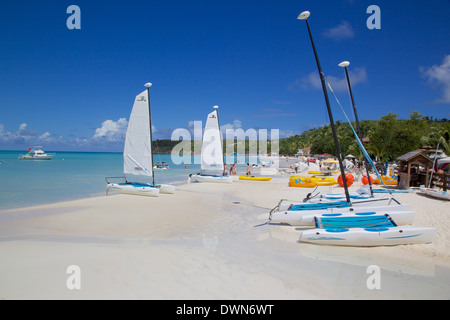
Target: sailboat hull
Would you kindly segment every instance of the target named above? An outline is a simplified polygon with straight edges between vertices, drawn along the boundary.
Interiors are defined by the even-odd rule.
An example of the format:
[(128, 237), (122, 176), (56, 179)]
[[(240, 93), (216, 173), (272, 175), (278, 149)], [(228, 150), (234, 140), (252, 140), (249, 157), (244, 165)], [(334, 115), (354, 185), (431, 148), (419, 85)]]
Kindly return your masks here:
[(107, 186), (107, 195), (109, 190), (112, 190), (118, 193), (124, 194), (128, 194), (153, 197), (158, 197), (160, 192), (160, 188), (141, 184), (125, 183), (108, 183)]
[(411, 244), (420, 244), (431, 243), (434, 238), (436, 230), (432, 228), (415, 227), (409, 226), (407, 227), (376, 228), (334, 229), (314, 229), (302, 231), (299, 241), (309, 243), (325, 245), (350, 246), (366, 247), (379, 246), (389, 246)]
[(410, 205), (403, 204), (401, 205), (396, 205), (373, 207), (358, 207), (336, 208), (332, 208), (317, 210), (289, 211), (283, 211), (271, 212), (269, 215), (269, 220), (273, 223), (277, 223), (286, 224), (294, 226), (312, 225), (315, 217), (323, 215), (337, 214), (348, 215), (355, 215), (359, 213), (379, 212), (383, 212), (387, 213), (394, 218), (396, 216), (395, 212), (400, 212), (396, 215), (398, 220), (401, 215), (401, 221), (397, 224), (409, 224), (409, 221), (415, 217), (410, 215)]
[(429, 196), (445, 200), (450, 200), (450, 194), (446, 191), (442, 191), (430, 188), (422, 187), (420, 187), (419, 191)]
[(409, 225), (413, 223), (415, 218), (416, 213), (413, 211), (397, 211), (393, 210), (391, 211), (362, 212), (361, 213), (355, 212), (334, 213), (316, 214), (306, 214), (302, 216), (296, 221), (294, 222), (296, 226), (314, 226), (316, 218), (340, 218), (338, 217), (349, 218), (353, 217), (356, 218), (370, 218), (377, 215), (388, 215), (394, 220), (397, 225)]
[[(308, 207), (310, 204), (312, 209), (318, 202), (322, 204), (324, 208), (328, 207), (331, 208), (336, 207), (336, 204), (339, 204), (342, 208), (341, 204), (346, 201), (343, 199), (333, 199), (335, 200), (321, 199), (317, 200), (312, 200), (312, 199), (308, 202), (283, 201), (278, 208), (279, 211), (296, 210), (296, 206), (302, 207), (301, 210), (308, 210)], [(393, 200), (396, 198), (390, 197), (385, 196), (383, 197), (376, 197), (364, 199), (352, 199), (351, 203), (353, 207), (372, 207), (381, 206), (398, 205), (399, 201)]]
[(160, 193), (167, 194), (174, 194), (176, 189), (175, 186), (166, 184), (162, 184), (157, 186), (159, 188), (160, 192)]
[(231, 176), (222, 176), (202, 175), (190, 175), (191, 182), (192, 181), (200, 182), (219, 183), (232, 183), (235, 179)]

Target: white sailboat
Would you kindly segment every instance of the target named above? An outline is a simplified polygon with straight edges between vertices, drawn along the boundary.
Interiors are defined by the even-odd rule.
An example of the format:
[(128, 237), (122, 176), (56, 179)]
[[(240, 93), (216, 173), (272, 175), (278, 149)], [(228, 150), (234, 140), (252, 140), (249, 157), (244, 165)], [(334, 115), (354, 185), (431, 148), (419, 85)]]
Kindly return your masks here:
[(155, 185), (153, 166), (153, 156), (152, 151), (150, 99), (149, 89), (152, 84), (146, 83), (147, 90), (136, 96), (132, 111), (130, 116), (125, 141), (123, 156), (124, 166), (123, 176), (124, 180), (122, 183), (111, 183), (106, 177), (107, 185), (107, 195), (109, 190), (121, 193), (156, 197), (161, 193), (175, 193), (175, 187), (167, 184)]
[(208, 115), (204, 131), (201, 155), (201, 172), (197, 174), (189, 174), (189, 181), (221, 183), (232, 183), (235, 179), (231, 176), (224, 176), (224, 167), (223, 148), (222, 135), (219, 124), (218, 115), (218, 106), (214, 106), (215, 110)]

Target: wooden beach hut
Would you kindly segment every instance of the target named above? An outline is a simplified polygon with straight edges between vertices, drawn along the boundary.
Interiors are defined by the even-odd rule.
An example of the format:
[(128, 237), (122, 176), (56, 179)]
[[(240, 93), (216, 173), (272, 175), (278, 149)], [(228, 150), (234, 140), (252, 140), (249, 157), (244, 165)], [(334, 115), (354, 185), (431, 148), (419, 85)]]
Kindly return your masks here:
[(428, 185), (429, 177), (429, 169), (432, 168), (433, 160), (419, 151), (414, 151), (405, 154), (396, 159), (399, 163), (399, 183), (398, 185), (400, 189), (409, 189), (409, 187), (413, 186), (417, 187), (421, 185)]

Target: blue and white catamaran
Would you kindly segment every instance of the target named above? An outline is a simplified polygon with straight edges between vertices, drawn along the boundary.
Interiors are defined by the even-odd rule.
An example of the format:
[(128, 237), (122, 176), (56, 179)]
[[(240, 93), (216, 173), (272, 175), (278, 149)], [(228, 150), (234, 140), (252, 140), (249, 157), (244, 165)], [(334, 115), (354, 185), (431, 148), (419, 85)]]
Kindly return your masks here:
[(404, 226), (399, 223), (400, 219), (396, 219), (389, 214), (378, 214), (374, 215), (349, 216), (339, 217), (315, 217), (315, 229), (305, 230), (301, 232), (299, 242), (327, 245), (348, 246), (362, 246), (366, 247), (377, 246), (387, 246), (411, 244), (424, 244), (432, 242), (435, 236), (436, 229), (432, 228), (409, 226)]
[[(306, 21), (310, 38), (316, 61), (324, 95), (335, 145), (345, 193), (342, 197), (328, 199), (324, 198), (319, 201), (315, 200), (311, 202), (308, 196), (303, 202), (297, 201), (281, 200), (278, 204), (269, 214), (269, 219), (272, 223), (276, 221), (282, 223), (288, 221), (297, 220), (303, 215), (326, 213), (333, 213), (337, 210), (341, 213), (368, 212), (382, 210), (409, 211), (409, 206), (400, 204), (400, 201), (390, 196), (373, 197), (372, 192), (370, 197), (365, 197), (362, 199), (352, 199), (348, 190), (342, 158), (331, 109), (328, 96), (324, 74), (322, 71), (314, 43), (307, 19), (311, 13), (305, 11), (300, 14), (298, 19)], [(352, 126), (352, 129), (360, 147), (369, 162), (371, 161), (364, 149), (358, 136)]]

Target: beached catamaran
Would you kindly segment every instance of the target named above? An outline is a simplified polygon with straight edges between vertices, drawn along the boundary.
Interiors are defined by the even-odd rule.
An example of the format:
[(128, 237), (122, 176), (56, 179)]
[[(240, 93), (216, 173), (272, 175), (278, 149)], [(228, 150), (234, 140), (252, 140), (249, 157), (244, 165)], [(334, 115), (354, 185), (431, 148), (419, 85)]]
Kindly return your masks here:
[(231, 183), (236, 179), (231, 176), (225, 176), (224, 163), (224, 158), (222, 136), (219, 123), (218, 114), (218, 106), (214, 106), (214, 111), (208, 114), (203, 137), (201, 156), (201, 172), (197, 174), (189, 174), (189, 181), (221, 183)]
[(123, 183), (110, 183), (106, 177), (107, 184), (106, 193), (110, 190), (121, 193), (156, 197), (161, 193), (175, 193), (175, 186), (164, 184), (155, 185), (155, 180), (153, 167), (152, 138), (151, 127), (150, 92), (151, 83), (146, 83), (147, 90), (136, 96), (130, 117), (126, 134), (123, 156), (124, 170)]
[[(373, 197), (366, 199), (358, 199), (352, 200), (348, 191), (343, 164), (325, 83), (325, 79), (320, 64), (309, 25), (307, 20), (310, 15), (309, 11), (304, 11), (297, 18), (305, 21), (307, 26), (319, 73), (329, 116), (345, 191), (345, 201), (332, 199), (313, 203), (291, 203), (286, 211), (272, 210), (269, 216), (269, 220), (284, 223), (300, 225), (311, 224), (313, 219), (316, 229), (305, 230), (301, 232), (299, 241), (320, 244), (358, 246), (376, 246), (423, 243), (428, 243), (433, 240), (436, 230), (432, 228), (410, 227), (399, 227), (394, 218), (403, 224), (409, 224), (413, 221), (415, 214), (409, 210), (409, 206), (402, 205), (393, 198), (383, 198)], [(382, 212), (382, 205), (387, 207), (388, 213)], [(359, 140), (358, 136), (353, 129), (357, 140)], [(276, 208), (280, 209), (281, 201)], [(331, 210), (337, 210), (337, 212), (328, 212)]]
[(398, 226), (394, 223), (383, 227), (353, 228), (319, 228), (302, 231), (299, 240), (301, 242), (325, 245), (363, 247), (386, 246), (390, 246), (410, 244), (420, 244), (431, 243), (434, 239), (436, 230), (433, 228), (429, 228), (409, 226)]
[[(342, 178), (345, 194), (342, 199), (323, 199), (320, 203), (308, 202), (309, 198), (305, 202), (297, 201), (281, 200), (279, 204), (270, 212), (269, 219), (279, 218), (280, 219), (284, 219), (287, 215), (283, 211), (292, 211), (325, 210), (329, 208), (347, 208), (350, 213), (353, 207), (366, 207), (372, 209), (372, 207), (387, 206), (401, 206), (401, 203), (397, 199), (390, 197), (372, 197), (365, 199), (352, 199), (348, 190), (345, 175), (345, 168), (343, 164), (340, 149), (328, 96), (324, 74), (323, 74), (315, 47), (307, 19), (310, 13), (306, 11), (299, 15), (298, 19), (305, 20), (307, 25), (321, 81), (327, 109), (329, 117), (335, 145), (337, 153), (337, 157)], [(278, 214), (281, 210), (282, 214)]]

